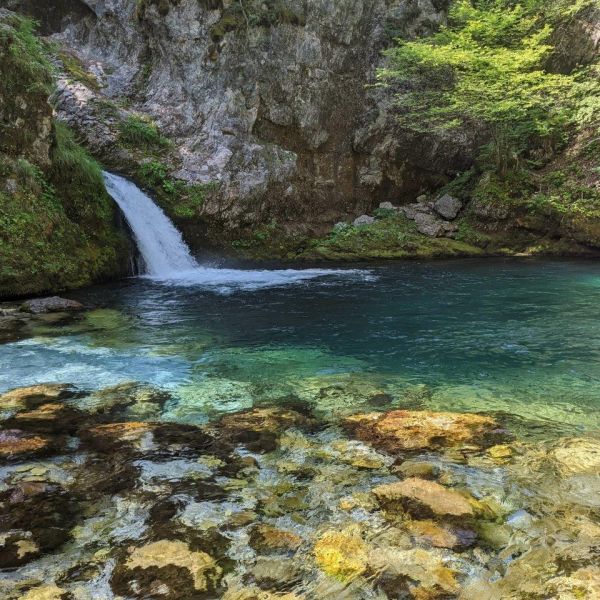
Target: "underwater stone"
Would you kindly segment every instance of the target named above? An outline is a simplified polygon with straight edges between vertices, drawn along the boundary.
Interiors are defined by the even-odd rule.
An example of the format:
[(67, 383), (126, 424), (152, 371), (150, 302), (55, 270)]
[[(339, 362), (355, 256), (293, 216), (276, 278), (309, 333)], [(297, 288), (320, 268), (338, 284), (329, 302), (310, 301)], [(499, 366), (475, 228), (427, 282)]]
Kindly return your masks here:
[(480, 443), (484, 441), (487, 434), (491, 433), (496, 426), (495, 420), (491, 417), (472, 414), (398, 410), (387, 413), (373, 413), (356, 415), (345, 419), (342, 424), (356, 437), (390, 453), (394, 453), (409, 450), (437, 449), (447, 446)]
[(38, 314), (56, 312), (64, 312), (79, 311), (85, 309), (84, 305), (76, 301), (63, 298), (56, 296), (43, 298), (37, 298), (25, 301), (19, 309), (23, 312), (28, 312), (34, 314)]
[(231, 442), (243, 444), (250, 450), (258, 452), (267, 452), (276, 449), (278, 436), (285, 430), (292, 427), (307, 428), (313, 425), (312, 421), (303, 415), (295, 411), (282, 408), (256, 408), (252, 410), (224, 416), (216, 426), (220, 435)]
[(222, 570), (208, 553), (192, 550), (183, 541), (161, 540), (131, 550), (125, 561), (115, 569), (112, 579), (113, 588), (116, 592), (135, 598), (153, 598), (160, 589), (159, 596), (169, 600), (195, 597), (198, 592), (213, 592), (222, 576)]
[(81, 393), (75, 388), (68, 384), (62, 384), (46, 383), (31, 386), (16, 388), (4, 393), (0, 395), (0, 409), (31, 409), (46, 403), (59, 401), (78, 396)]
[(265, 554), (283, 552), (292, 552), (296, 551), (303, 541), (301, 537), (292, 532), (276, 528), (266, 524), (258, 524), (252, 528), (250, 534), (249, 545), (255, 550), (260, 553)]
[(583, 473), (593, 473), (597, 475), (600, 471), (600, 442), (596, 440), (581, 438), (566, 440), (561, 440), (554, 449), (550, 451), (549, 458), (562, 476), (566, 476)]
[(9, 460), (16, 460), (46, 454), (53, 448), (53, 440), (47, 436), (28, 433), (21, 430), (13, 429), (9, 429), (0, 431), (0, 459)]
[(447, 517), (470, 517), (474, 516), (474, 510), (469, 501), (466, 497), (435, 482), (416, 478), (410, 478), (400, 482), (389, 484), (384, 484), (373, 489), (374, 494), (382, 507), (392, 512), (397, 511), (405, 511), (418, 518), (428, 518), (432, 516)]
[(357, 527), (350, 527), (340, 531), (330, 531), (323, 534), (316, 543), (314, 549), (314, 556), (318, 565), (326, 574), (344, 581), (350, 581), (361, 575), (367, 570), (368, 546), (362, 539)]
[(445, 565), (444, 556), (437, 551), (431, 551), (423, 549), (398, 550), (390, 548), (381, 548), (373, 551), (369, 557), (369, 566), (372, 571), (378, 574), (376, 581), (379, 586), (393, 598), (402, 598), (407, 597), (419, 600), (430, 600), (454, 597), (459, 591), (459, 585), (456, 579), (456, 572)]
[(283, 590), (288, 589), (301, 580), (300, 565), (286, 558), (281, 558), (259, 557), (250, 571), (250, 575), (259, 587), (267, 589)]

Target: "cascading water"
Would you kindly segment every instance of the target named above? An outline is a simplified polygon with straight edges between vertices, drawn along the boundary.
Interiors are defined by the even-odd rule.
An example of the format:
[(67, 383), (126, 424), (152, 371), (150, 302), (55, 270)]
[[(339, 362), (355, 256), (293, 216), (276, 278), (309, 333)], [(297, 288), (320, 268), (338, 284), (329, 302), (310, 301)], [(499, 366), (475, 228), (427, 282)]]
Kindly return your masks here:
[(104, 178), (107, 190), (122, 210), (133, 232), (139, 250), (143, 258), (148, 275), (159, 277), (167, 277), (177, 273), (197, 268), (199, 265), (191, 255), (180, 233), (161, 209), (144, 193), (134, 184), (122, 177), (104, 172)]
[(108, 192), (121, 209), (132, 231), (146, 269), (145, 275), (154, 279), (176, 285), (196, 285), (212, 287), (218, 291), (227, 292), (237, 288), (252, 289), (283, 285), (329, 275), (351, 275), (369, 279), (370, 275), (366, 271), (331, 269), (243, 270), (203, 267), (192, 256), (180, 233), (161, 209), (154, 203), (152, 199), (131, 182), (124, 178), (104, 171), (104, 178)]

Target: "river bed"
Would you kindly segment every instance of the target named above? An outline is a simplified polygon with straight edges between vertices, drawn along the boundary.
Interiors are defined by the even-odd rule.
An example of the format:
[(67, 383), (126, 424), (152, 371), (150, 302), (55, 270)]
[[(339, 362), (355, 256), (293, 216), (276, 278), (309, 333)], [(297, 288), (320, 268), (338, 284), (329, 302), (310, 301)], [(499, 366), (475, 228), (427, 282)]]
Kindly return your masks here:
[(600, 271), (596, 261), (498, 260), (357, 266), (333, 270), (232, 271), (207, 269), (202, 277), (138, 278), (69, 294), (92, 308), (83, 312), (26, 318), (1, 333), (0, 370), (3, 464), (0, 470), (2, 513), (0, 591), (8, 598), (225, 598), (229, 600), (319, 598), (473, 598), (591, 598), (600, 593), (598, 541), (600, 537)]

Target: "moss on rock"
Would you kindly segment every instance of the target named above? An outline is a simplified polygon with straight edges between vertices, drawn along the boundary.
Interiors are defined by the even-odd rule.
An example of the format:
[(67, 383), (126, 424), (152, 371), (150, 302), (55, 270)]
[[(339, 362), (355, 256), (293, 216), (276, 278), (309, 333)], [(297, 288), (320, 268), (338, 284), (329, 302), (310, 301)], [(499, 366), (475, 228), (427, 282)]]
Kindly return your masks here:
[(6, 297), (60, 290), (78, 287), (125, 272), (126, 260), (130, 250), (126, 235), (119, 228), (116, 208), (105, 190), (99, 165), (77, 144), (73, 135), (66, 125), (54, 121), (48, 99), (52, 89), (52, 67), (45, 57), (44, 47), (34, 34), (32, 22), (6, 12), (0, 22), (1, 70), (8, 75), (0, 80), (0, 122), (10, 131), (0, 140), (0, 297)]

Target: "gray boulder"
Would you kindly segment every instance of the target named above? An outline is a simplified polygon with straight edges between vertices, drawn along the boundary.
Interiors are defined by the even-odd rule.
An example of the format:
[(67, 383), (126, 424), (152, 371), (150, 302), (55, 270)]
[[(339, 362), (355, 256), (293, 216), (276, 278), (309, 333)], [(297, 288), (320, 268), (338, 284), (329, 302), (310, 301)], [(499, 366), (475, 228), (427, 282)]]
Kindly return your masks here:
[(390, 202), (383, 202), (379, 204), (379, 209), (392, 210), (397, 210), (397, 208)]
[(362, 215), (360, 216), (354, 220), (353, 225), (356, 227), (362, 226), (369, 225), (375, 222), (375, 218), (371, 216), (367, 215)]
[(432, 237), (439, 237), (445, 233), (443, 222), (431, 214), (421, 213), (416, 213), (414, 220), (417, 226), (417, 230), (423, 234)]
[(462, 208), (463, 204), (460, 200), (448, 194), (445, 194), (434, 202), (434, 210), (441, 216), (448, 220), (452, 220), (455, 219)]
[(43, 298), (37, 298), (25, 301), (20, 308), (21, 312), (26, 312), (34, 314), (38, 314), (56, 312), (67, 312), (83, 310), (84, 309), (84, 305), (76, 301), (63, 298), (56, 296)]

